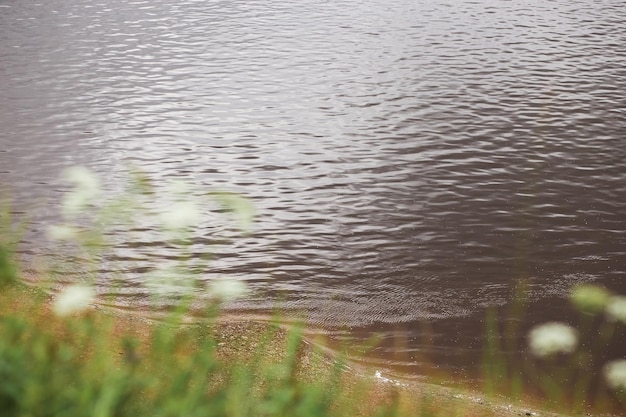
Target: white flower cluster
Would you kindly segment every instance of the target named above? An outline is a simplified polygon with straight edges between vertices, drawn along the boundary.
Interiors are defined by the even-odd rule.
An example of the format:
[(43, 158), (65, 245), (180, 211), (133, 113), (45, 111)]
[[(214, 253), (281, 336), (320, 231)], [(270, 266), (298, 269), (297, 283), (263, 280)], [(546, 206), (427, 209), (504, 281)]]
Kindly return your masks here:
[[(69, 241), (81, 245), (90, 243), (85, 239), (90, 237), (88, 228), (74, 221), (79, 214), (90, 215), (93, 224), (115, 224), (119, 219), (115, 216), (128, 213), (125, 208), (132, 210), (138, 207), (142, 209), (139, 213), (143, 218), (133, 218), (134, 221), (148, 221), (152, 230), (158, 230), (165, 233), (164, 237), (179, 243), (190, 242), (192, 231), (203, 221), (201, 197), (207, 197), (220, 206), (223, 211), (233, 214), (239, 221), (240, 228), (245, 231), (251, 228), (254, 212), (251, 203), (239, 194), (226, 192), (196, 193), (185, 182), (173, 181), (164, 185), (163, 193), (159, 193), (148, 184), (151, 196), (158, 196), (163, 198), (143, 206), (144, 200), (138, 200), (131, 189), (128, 195), (123, 195), (117, 199), (101, 202), (95, 201), (102, 195), (100, 178), (91, 171), (84, 167), (79, 166), (66, 169), (61, 177), (72, 185), (72, 189), (66, 194), (62, 202), (63, 223), (50, 226), (47, 231), (48, 239), (56, 241)], [(192, 296), (197, 289), (196, 277), (184, 260), (170, 265), (158, 265), (153, 272), (147, 275), (145, 283), (147, 290), (156, 297), (185, 296)], [(53, 311), (61, 317), (84, 310), (95, 300), (94, 288), (86, 285), (70, 285), (59, 292), (53, 305)], [(210, 294), (214, 300), (226, 301), (242, 296), (249, 291), (244, 281), (220, 279), (212, 282), (209, 288)], [(86, 210), (96, 205), (102, 209), (97, 212), (87, 214)], [(135, 174), (144, 184), (147, 180), (139, 175)]]
[(572, 290), (571, 299), (572, 303), (582, 312), (590, 314), (598, 314), (604, 312), (609, 321), (626, 324), (626, 296), (613, 295), (607, 290), (601, 286), (588, 284), (584, 284), (576, 287)]
[[(593, 315), (604, 313), (608, 322), (626, 324), (626, 296), (614, 295), (601, 286), (585, 284), (575, 287), (572, 292), (571, 299), (572, 303), (583, 313)], [(531, 353), (538, 357), (548, 357), (561, 353), (573, 353), (578, 346), (578, 334), (575, 329), (564, 323), (551, 322), (537, 326), (531, 330), (528, 336), (528, 342)], [(618, 359), (607, 363), (603, 368), (603, 375), (608, 386), (612, 389), (626, 391), (626, 359)]]
[(196, 203), (192, 201), (178, 201), (171, 205), (169, 210), (163, 211), (158, 215), (164, 228), (169, 231), (175, 231), (184, 230), (198, 224), (200, 217), (200, 211), (198, 208)]
[(534, 355), (540, 357), (546, 357), (561, 353), (570, 353), (574, 351), (578, 344), (578, 334), (576, 330), (567, 324), (555, 322), (550, 322), (534, 327), (528, 335), (530, 351)]
[(626, 390), (626, 359), (621, 359), (619, 360), (612, 361), (606, 364), (603, 369), (604, 376), (609, 387), (615, 390)]
[(613, 296), (609, 298), (607, 305), (605, 309), (606, 314), (609, 319), (614, 322), (620, 322), (626, 325), (626, 296)]
[(95, 300), (95, 290), (91, 286), (79, 284), (67, 286), (60, 291), (54, 301), (52, 307), (53, 312), (58, 316), (62, 317), (81, 312), (87, 309)]
[(168, 232), (178, 232), (186, 230), (198, 225), (201, 220), (201, 212), (196, 200), (190, 197), (191, 191), (186, 183), (179, 181), (174, 181), (166, 185), (165, 194), (168, 197), (174, 197), (174, 201), (170, 202), (167, 208), (161, 209), (156, 213), (158, 219), (161, 227)]
[(81, 166), (77, 166), (66, 169), (61, 176), (66, 180), (74, 185), (73, 190), (65, 196), (62, 205), (63, 214), (67, 219), (78, 214), (92, 203), (101, 193), (99, 177), (88, 169)]
[[(76, 166), (64, 170), (62, 174), (62, 178), (73, 185), (72, 190), (66, 194), (62, 202), (62, 214), (66, 220), (70, 220), (81, 213), (95, 201), (97, 197), (101, 194), (100, 181), (97, 175), (85, 167), (80, 166)], [(79, 239), (79, 228), (68, 224), (59, 224), (50, 226), (47, 231), (47, 235), (50, 240), (59, 241), (70, 241)]]

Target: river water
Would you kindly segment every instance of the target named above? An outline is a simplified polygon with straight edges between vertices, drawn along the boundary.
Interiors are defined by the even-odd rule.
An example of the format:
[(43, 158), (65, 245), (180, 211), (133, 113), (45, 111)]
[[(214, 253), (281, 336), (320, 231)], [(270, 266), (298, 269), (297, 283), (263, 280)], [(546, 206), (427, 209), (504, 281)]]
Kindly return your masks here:
[[(84, 165), (103, 176), (106, 192), (115, 193), (128, 182), (127, 166), (137, 167), (157, 185), (174, 179), (188, 182), (193, 190), (229, 189), (252, 200), (258, 217), (253, 234), (237, 235), (231, 222), (216, 215), (197, 224), (192, 254), (214, 254), (212, 262), (197, 271), (203, 283), (222, 277), (246, 282), (254, 293), (228, 307), (242, 313), (262, 315), (275, 307), (302, 316), (332, 335), (383, 333), (383, 342), (372, 361), (385, 365), (413, 365), (422, 350), (446, 352), (449, 358), (460, 357), (478, 343), (485, 306), (507, 306), (517, 281), (526, 279), (536, 320), (569, 315), (564, 297), (572, 283), (595, 282), (626, 293), (626, 10), (623, 0), (518, 1), (402, 0), (273, 1), (265, 0), (58, 0), (34, 1), (0, 0), (0, 185), (14, 198), (17, 215), (29, 211), (31, 226), (21, 250), (27, 259), (53, 252), (43, 230), (58, 219), (59, 202), (68, 189), (58, 177), (67, 166)], [(149, 271), (176, 257), (170, 244), (148, 226), (132, 239), (119, 238), (117, 249), (98, 267), (100, 291), (109, 292), (109, 275), (121, 273), (124, 306), (144, 311), (149, 298), (142, 286)], [(438, 339), (427, 347), (424, 343), (424, 322)]]

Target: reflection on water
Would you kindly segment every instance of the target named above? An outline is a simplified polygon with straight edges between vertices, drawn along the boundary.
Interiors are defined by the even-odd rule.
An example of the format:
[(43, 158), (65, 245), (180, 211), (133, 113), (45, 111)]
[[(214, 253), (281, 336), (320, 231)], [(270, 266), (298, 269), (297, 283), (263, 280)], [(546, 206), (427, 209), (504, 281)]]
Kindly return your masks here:
[[(384, 331), (400, 324), (410, 340), (419, 340), (421, 320), (446, 324), (446, 335), (476, 325), (475, 317), (485, 306), (506, 304), (518, 279), (528, 279), (539, 312), (546, 297), (561, 297), (572, 283), (596, 280), (626, 293), (626, 94), (626, 11), (621, 0), (500, 2), (347, 0), (322, 3), (305, 0), (281, 1), (53, 0), (40, 3), (0, 1), (0, 182), (10, 188), (19, 209), (37, 206), (24, 251), (29, 256), (48, 252), (41, 230), (55, 218), (64, 188), (56, 178), (63, 167), (83, 163), (105, 176), (110, 193), (123, 186), (127, 165), (139, 167), (158, 184), (173, 179), (185, 180), (202, 190), (218, 188), (241, 192), (253, 201), (259, 214), (256, 232), (226, 245), (213, 245), (216, 240), (233, 236), (231, 225), (220, 218), (198, 225), (193, 252), (199, 255), (214, 252), (215, 259), (201, 276), (206, 281), (225, 276), (247, 281), (256, 294), (231, 308), (257, 314), (275, 306), (306, 313), (312, 322), (328, 329), (339, 325)], [(104, 284), (111, 264), (126, 271), (124, 291), (129, 304), (140, 310), (147, 300), (140, 285), (146, 272), (174, 254), (149, 230), (130, 240), (121, 238), (117, 254), (102, 265)]]

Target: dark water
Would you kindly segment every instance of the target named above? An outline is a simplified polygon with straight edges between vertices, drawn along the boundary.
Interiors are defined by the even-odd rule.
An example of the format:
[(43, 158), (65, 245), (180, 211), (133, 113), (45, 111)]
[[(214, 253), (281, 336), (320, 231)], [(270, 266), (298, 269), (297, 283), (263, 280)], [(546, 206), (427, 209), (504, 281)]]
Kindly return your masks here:
[[(573, 283), (595, 281), (626, 293), (626, 10), (623, 0), (524, 1), (390, 0), (341, 1), (59, 0), (36, 2), (0, 0), (0, 181), (16, 201), (16, 211), (34, 211), (23, 251), (30, 259), (51, 252), (42, 230), (57, 219), (58, 203), (67, 189), (57, 177), (65, 166), (86, 165), (106, 178), (105, 187), (112, 194), (125, 184), (128, 165), (141, 168), (157, 185), (173, 179), (188, 181), (197, 189), (225, 189), (243, 193), (254, 202), (259, 217), (254, 234), (239, 238), (229, 222), (216, 215), (198, 225), (192, 250), (196, 254), (215, 253), (214, 261), (198, 274), (204, 282), (223, 276), (247, 282), (256, 293), (230, 308), (259, 315), (274, 307), (306, 314), (315, 325), (341, 336), (347, 327), (363, 336), (382, 330), (389, 340), (377, 352), (381, 357), (411, 365), (422, 348), (424, 321), (439, 338), (434, 349), (455, 358), (476, 345), (485, 307), (507, 305), (517, 280), (528, 280), (536, 320), (569, 314), (563, 298)], [(145, 310), (144, 274), (177, 256), (149, 226), (130, 238), (121, 237), (117, 249), (100, 267), (103, 293), (114, 270), (124, 272), (124, 304)], [(229, 244), (215, 245), (222, 238), (234, 238)], [(390, 341), (405, 338), (404, 348)]]

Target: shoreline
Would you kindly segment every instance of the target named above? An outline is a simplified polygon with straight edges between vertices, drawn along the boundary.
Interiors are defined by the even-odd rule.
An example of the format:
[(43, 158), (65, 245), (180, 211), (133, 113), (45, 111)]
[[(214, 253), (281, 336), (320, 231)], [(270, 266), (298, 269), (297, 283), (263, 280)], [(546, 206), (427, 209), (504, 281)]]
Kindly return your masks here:
[[(341, 369), (341, 386), (346, 396), (353, 397), (356, 402), (366, 389), (368, 399), (358, 407), (362, 416), (369, 416), (375, 407), (390, 405), (395, 401), (411, 415), (422, 415), (426, 409), (429, 416), (454, 416), (477, 417), (497, 416), (508, 417), (520, 416), (551, 417), (562, 416), (557, 413), (543, 410), (529, 399), (517, 401), (497, 396), (488, 398), (481, 393), (439, 385), (430, 381), (420, 381), (389, 378), (374, 367), (339, 358), (335, 352), (325, 348), (319, 341), (307, 336), (304, 330), (297, 362), (297, 377), (306, 380), (312, 380), (329, 374), (339, 362), (345, 361)], [(215, 342), (217, 357), (222, 359), (227, 366), (234, 361), (245, 363), (255, 360), (261, 346), (267, 348), (262, 352), (263, 359), (274, 360), (284, 355), (286, 343), (294, 327), (284, 323), (265, 320), (260, 321), (234, 314), (218, 314), (215, 320), (209, 322), (210, 333)], [(151, 330), (159, 325), (159, 321), (135, 313), (131, 310), (124, 311), (97, 304), (87, 313), (96, 316), (96, 320), (108, 318), (112, 323), (114, 339), (132, 335), (143, 343), (149, 340)], [(36, 314), (49, 316), (51, 296), (34, 285), (18, 285), (2, 293), (3, 302), (0, 310), (23, 311), (47, 310)], [(262, 346), (264, 335), (272, 335), (271, 343)], [(193, 329), (196, 325), (192, 322), (184, 324), (183, 328)]]
[[(348, 360), (344, 366), (344, 382), (351, 386), (357, 386), (365, 381), (372, 389), (371, 406), (384, 404), (396, 396), (404, 397), (402, 401), (409, 409), (421, 408), (420, 403), (427, 402), (429, 407), (437, 410), (434, 415), (448, 416), (483, 417), (491, 416), (514, 417), (522, 416), (533, 417), (564, 417), (568, 415), (544, 410), (528, 401), (515, 401), (502, 396), (488, 398), (483, 394), (467, 389), (450, 387), (430, 381), (420, 381), (398, 377), (388, 378), (373, 366)], [(228, 358), (235, 356), (239, 358), (250, 359), (254, 354), (258, 345), (258, 336), (277, 326), (277, 346), (285, 342), (288, 334), (295, 326), (288, 323), (272, 320), (270, 315), (252, 315), (227, 312), (218, 314), (213, 325), (219, 355)], [(310, 337), (304, 329), (303, 340), (306, 349), (299, 359), (301, 374), (306, 379), (328, 371), (338, 361), (337, 352), (325, 346), (323, 342), (313, 340), (318, 334)], [(148, 326), (160, 321), (129, 309), (123, 311), (100, 306), (98, 311), (124, 321), (136, 321)], [(191, 320), (184, 325), (192, 327), (198, 323)], [(279, 350), (266, 352), (266, 355), (280, 354)]]

